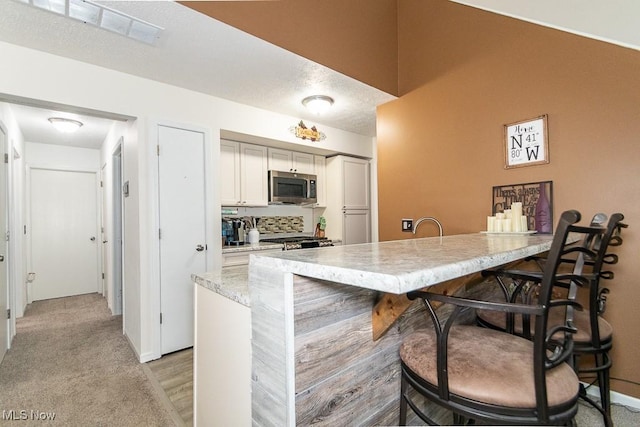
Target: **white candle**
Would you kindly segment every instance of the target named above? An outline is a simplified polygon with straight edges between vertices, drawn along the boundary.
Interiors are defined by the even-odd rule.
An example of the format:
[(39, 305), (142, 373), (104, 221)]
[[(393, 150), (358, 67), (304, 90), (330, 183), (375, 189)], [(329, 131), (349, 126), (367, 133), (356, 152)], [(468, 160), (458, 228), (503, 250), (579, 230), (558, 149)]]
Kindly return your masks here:
[(512, 218), (512, 213), (511, 209), (505, 209), (504, 212), (505, 218), (508, 219)]
[(503, 224), (505, 220), (503, 219), (499, 219), (497, 218), (494, 223), (494, 232), (502, 232), (503, 230)]
[(506, 218), (508, 219), (503, 220), (503, 232), (512, 232), (512, 219), (510, 218)]
[(505, 214), (503, 213), (496, 213), (496, 218), (502, 220), (500, 219), (504, 219), (505, 218)]
[(496, 218), (493, 216), (488, 216), (487, 219), (487, 232), (494, 232), (495, 230), (495, 222)]
[(512, 219), (512, 231), (515, 232), (521, 232), (521, 216), (517, 217), (514, 216)]
[(517, 232), (522, 232), (522, 224), (521, 220), (522, 214), (522, 202), (512, 202), (511, 207), (512, 230), (512, 231)]
[(522, 216), (521, 219), (521, 231), (525, 232), (528, 231), (528, 223), (527, 218), (526, 216)]
[(511, 206), (512, 218), (519, 218), (521, 215), (522, 217), (522, 202), (513, 202)]

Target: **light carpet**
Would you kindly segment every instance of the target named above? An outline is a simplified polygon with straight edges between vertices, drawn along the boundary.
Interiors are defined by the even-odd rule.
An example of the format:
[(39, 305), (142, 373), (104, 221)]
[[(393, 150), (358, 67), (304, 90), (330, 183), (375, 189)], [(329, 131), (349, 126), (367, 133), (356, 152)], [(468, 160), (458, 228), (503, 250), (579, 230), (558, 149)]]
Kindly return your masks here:
[(148, 379), (122, 332), (122, 317), (110, 315), (105, 299), (96, 293), (78, 296), (35, 302), (28, 306), (24, 317), (17, 320), (17, 334), (0, 367), (0, 425), (10, 420), (24, 420), (18, 425), (85, 426), (171, 426), (175, 425)]

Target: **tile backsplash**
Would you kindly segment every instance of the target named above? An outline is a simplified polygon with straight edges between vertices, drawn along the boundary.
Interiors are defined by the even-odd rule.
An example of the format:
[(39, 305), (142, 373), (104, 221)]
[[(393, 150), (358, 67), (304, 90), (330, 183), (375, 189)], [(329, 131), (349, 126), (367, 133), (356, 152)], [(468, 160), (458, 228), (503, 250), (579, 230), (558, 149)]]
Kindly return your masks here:
[[(270, 205), (267, 207), (229, 207), (230, 210), (235, 210), (234, 214), (223, 212), (223, 219), (243, 218), (248, 219), (248, 226), (251, 222), (251, 218), (259, 218), (258, 229), (261, 234), (288, 233), (313, 233), (318, 217), (324, 214), (324, 208), (305, 208), (295, 205), (285, 205)], [(290, 231), (286, 231), (288, 226)]]
[(258, 230), (261, 234), (285, 233), (304, 232), (304, 220), (303, 216), (264, 216), (260, 218), (257, 226)]

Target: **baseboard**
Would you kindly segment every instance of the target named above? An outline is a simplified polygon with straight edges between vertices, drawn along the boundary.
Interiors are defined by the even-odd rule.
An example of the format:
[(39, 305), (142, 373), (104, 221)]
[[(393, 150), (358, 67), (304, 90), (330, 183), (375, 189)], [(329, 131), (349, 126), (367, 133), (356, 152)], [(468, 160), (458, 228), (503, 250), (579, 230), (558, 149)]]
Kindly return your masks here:
[[(611, 403), (620, 405), (632, 408), (640, 411), (640, 399), (617, 392), (611, 390), (610, 394), (611, 398)], [(599, 400), (600, 396), (599, 390), (597, 386), (593, 386), (589, 387), (590, 384), (582, 382), (582, 383), (587, 389), (587, 394)]]
[(152, 352), (147, 352), (140, 355), (139, 360), (142, 363), (146, 363), (157, 359)]
[(127, 331), (123, 331), (123, 334), (133, 352), (134, 352), (137, 359), (142, 363), (144, 363), (148, 361), (149, 360), (142, 360), (142, 355), (138, 353), (136, 346), (135, 346), (126, 332)]

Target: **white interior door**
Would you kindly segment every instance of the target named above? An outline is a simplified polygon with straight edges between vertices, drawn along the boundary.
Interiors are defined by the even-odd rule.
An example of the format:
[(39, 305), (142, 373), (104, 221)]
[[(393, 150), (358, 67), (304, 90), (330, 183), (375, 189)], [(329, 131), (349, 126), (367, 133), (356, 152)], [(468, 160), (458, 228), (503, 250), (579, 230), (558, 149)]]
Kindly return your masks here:
[(8, 304), (8, 288), (7, 284), (8, 272), (8, 248), (6, 236), (7, 236), (7, 163), (5, 163), (7, 149), (6, 140), (6, 134), (2, 126), (0, 126), (0, 320), (0, 350), (0, 362), (1, 362), (8, 348), (9, 341), (9, 321), (6, 315)]
[(33, 300), (41, 300), (95, 292), (100, 292), (98, 257), (97, 177), (95, 172), (84, 172), (33, 168), (30, 173), (31, 239), (32, 271), (36, 273), (32, 288)]
[(194, 332), (194, 306), (192, 273), (207, 271), (205, 213), (206, 202), (204, 165), (205, 161), (204, 133), (164, 126), (158, 126), (159, 164), (159, 192), (160, 258), (161, 314), (161, 353), (165, 354), (185, 348), (193, 346)]

